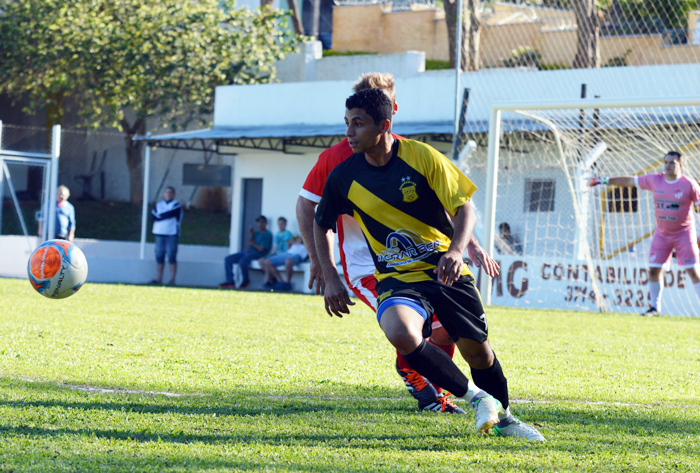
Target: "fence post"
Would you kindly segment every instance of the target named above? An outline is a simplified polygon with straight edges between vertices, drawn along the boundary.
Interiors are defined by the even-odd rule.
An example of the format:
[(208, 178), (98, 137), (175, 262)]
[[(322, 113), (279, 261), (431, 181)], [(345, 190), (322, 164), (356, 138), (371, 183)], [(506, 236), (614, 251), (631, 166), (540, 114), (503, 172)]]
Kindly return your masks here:
[(47, 239), (52, 239), (55, 234), (55, 223), (56, 214), (55, 195), (58, 185), (58, 172), (61, 141), (61, 125), (53, 125), (52, 130), (51, 157), (49, 184), (49, 193), (47, 197), (48, 206), (47, 219)]

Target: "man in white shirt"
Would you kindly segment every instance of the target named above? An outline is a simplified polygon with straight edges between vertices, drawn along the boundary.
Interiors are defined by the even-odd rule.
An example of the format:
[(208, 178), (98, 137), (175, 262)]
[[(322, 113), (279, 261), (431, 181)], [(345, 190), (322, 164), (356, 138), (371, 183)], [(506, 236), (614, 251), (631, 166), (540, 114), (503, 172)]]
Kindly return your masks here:
[(170, 267), (170, 280), (167, 285), (175, 285), (175, 279), (177, 267), (176, 259), (180, 226), (183, 216), (183, 211), (179, 202), (175, 198), (175, 188), (168, 186), (164, 192), (164, 200), (157, 203), (151, 214), (151, 218), (154, 222), (152, 231), (156, 238), (155, 251), (157, 266), (157, 277), (150, 283), (155, 284), (162, 284), (163, 273), (166, 253)]

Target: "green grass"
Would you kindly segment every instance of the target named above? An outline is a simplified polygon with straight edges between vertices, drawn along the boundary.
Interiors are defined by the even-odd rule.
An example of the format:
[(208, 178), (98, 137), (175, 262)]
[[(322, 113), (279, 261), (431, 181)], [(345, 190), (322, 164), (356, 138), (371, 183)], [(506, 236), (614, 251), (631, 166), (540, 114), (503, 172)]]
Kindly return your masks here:
[[(473, 432), (473, 416), (419, 413), (393, 370), (394, 352), (380, 332), (372, 311), (358, 304), (345, 319), (327, 317), (320, 298), (310, 296), (178, 288), (87, 284), (78, 295), (62, 301), (48, 300), (34, 293), (26, 280), (0, 279), (0, 471), (114, 471), (305, 471), (402, 471), (695, 471), (700, 463), (700, 320), (685, 318), (646, 319), (636, 316), (490, 308), (488, 312), (492, 343), (508, 377), (515, 414), (538, 425), (549, 442), (535, 445), (511, 439), (483, 437)], [(83, 391), (87, 386), (139, 391), (103, 393)], [(178, 393), (174, 397), (150, 392)]]

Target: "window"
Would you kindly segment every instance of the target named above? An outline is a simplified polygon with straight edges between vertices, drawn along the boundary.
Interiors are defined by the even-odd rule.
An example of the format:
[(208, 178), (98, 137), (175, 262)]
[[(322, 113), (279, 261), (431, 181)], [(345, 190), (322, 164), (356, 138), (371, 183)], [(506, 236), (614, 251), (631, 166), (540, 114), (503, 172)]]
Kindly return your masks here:
[(611, 189), (607, 189), (603, 195), (603, 198), (607, 205), (607, 211), (617, 213), (636, 213), (638, 210), (638, 189), (635, 187), (615, 187)]
[(526, 180), (525, 191), (525, 212), (550, 212), (554, 211), (555, 184), (555, 180)]

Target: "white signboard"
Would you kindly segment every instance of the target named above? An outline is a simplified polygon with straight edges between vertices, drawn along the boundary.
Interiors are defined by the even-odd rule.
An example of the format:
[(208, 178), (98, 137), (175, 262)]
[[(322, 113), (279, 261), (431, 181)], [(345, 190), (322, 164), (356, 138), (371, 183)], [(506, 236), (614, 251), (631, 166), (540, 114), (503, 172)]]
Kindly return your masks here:
[[(641, 264), (595, 260), (593, 268), (575, 259), (511, 256), (501, 255), (499, 259), (502, 273), (493, 280), (492, 304), (500, 306), (553, 309), (598, 311), (595, 298), (602, 297), (611, 312), (641, 313), (647, 310), (649, 299), (649, 269)], [(670, 270), (664, 273), (665, 285), (662, 295), (662, 314), (667, 315), (700, 315), (700, 307), (690, 279), (684, 271), (678, 269), (674, 261)], [(595, 294), (591, 277), (597, 280), (601, 294)], [(480, 269), (477, 274), (477, 282), (483, 275)]]

